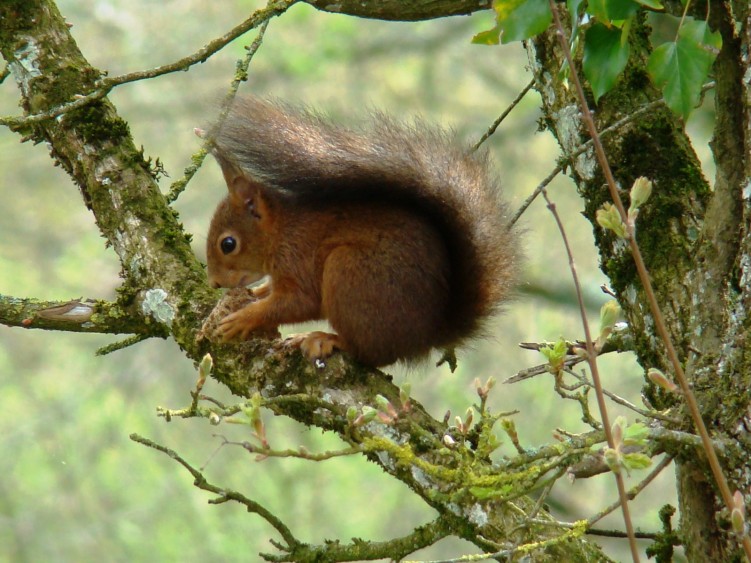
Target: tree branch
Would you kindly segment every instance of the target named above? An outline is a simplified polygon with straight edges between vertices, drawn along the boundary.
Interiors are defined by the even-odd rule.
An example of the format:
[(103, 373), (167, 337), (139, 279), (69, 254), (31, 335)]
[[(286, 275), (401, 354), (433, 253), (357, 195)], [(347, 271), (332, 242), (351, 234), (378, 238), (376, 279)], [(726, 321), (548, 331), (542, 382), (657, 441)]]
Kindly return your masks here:
[(194, 478), (194, 485), (200, 489), (215, 493), (219, 497), (209, 502), (216, 504), (232, 500), (243, 504), (249, 512), (257, 514), (275, 528), (290, 548), (294, 548), (300, 543), (294, 536), (286, 525), (267, 509), (258, 503), (235, 491), (230, 491), (216, 486), (208, 482), (202, 473), (191, 465), (175, 451), (134, 433), (129, 436), (131, 440), (166, 454), (185, 468)]
[(247, 32), (267, 22), (272, 18), (283, 13), (298, 0), (269, 0), (266, 7), (255, 11), (250, 17), (222, 36), (211, 41), (194, 53), (171, 63), (149, 70), (137, 71), (114, 77), (107, 77), (97, 80), (93, 86), (94, 90), (83, 95), (84, 90), (75, 95), (75, 99), (41, 112), (19, 117), (8, 116), (0, 118), (0, 124), (14, 128), (42, 122), (59, 116), (71, 111), (82, 108), (94, 101), (101, 99), (117, 86), (181, 71), (186, 71), (196, 64), (202, 63), (233, 41)]
[(158, 323), (145, 324), (140, 316), (133, 311), (124, 309), (117, 303), (82, 298), (68, 301), (42, 301), (35, 299), (13, 297), (0, 295), (0, 322), (6, 326), (75, 332), (110, 334), (137, 334), (145, 336), (166, 336), (167, 332), (161, 329)]
[[(711, 1), (712, 20), (723, 29), (723, 47), (715, 65), (717, 116), (716, 141), (725, 158), (715, 158), (718, 165), (717, 189), (711, 193), (684, 129), (675, 116), (660, 108), (624, 129), (619, 137), (608, 139), (602, 144), (612, 166), (613, 178), (608, 178), (609, 193), (602, 188), (605, 178), (589, 153), (580, 156), (571, 172), (585, 201), (585, 215), (592, 221), (604, 271), (609, 277), (634, 334), (637, 359), (646, 368), (655, 367), (679, 377), (685, 365), (687, 379), (680, 382), (697, 427), (708, 426), (713, 433), (734, 434), (746, 421), (748, 394), (747, 361), (734, 352), (745, 349), (747, 318), (745, 305), (728, 314), (728, 303), (736, 300), (735, 276), (740, 264), (748, 263), (747, 255), (734, 261), (738, 239), (740, 190), (749, 183), (738, 171), (748, 159), (739, 123), (747, 124), (748, 114), (737, 110), (742, 106), (739, 64), (738, 21), (732, 22), (728, 3)], [(708, 481), (704, 456), (677, 459), (687, 551), (689, 558), (724, 560), (738, 556), (738, 537), (721, 532), (716, 513), (721, 503)], [(594, 120), (585, 120), (591, 130), (601, 130), (633, 109), (635, 103), (661, 98), (648, 79), (645, 63), (649, 55), (648, 28), (638, 18), (630, 31), (631, 57), (615, 88), (598, 100)], [(552, 34), (544, 34), (534, 41), (534, 59), (547, 119), (566, 153), (581, 143), (582, 123), (572, 92), (551, 81), (551, 70), (560, 68), (562, 57)], [(618, 205), (621, 193), (639, 176), (647, 176), (656, 186), (648, 205), (640, 211), (637, 249), (632, 236), (624, 243), (596, 226), (595, 213), (609, 197)], [(709, 435), (704, 432), (702, 442), (722, 491), (722, 498), (730, 512), (734, 487), (747, 491), (749, 480), (742, 469), (748, 458), (732, 455), (722, 460), (728, 475), (739, 481), (725, 486)], [(650, 403), (661, 409), (679, 402), (682, 398), (648, 384), (645, 392)], [(590, 91), (579, 92), (581, 111), (587, 113), (586, 106), (594, 107)], [(741, 537), (747, 553), (751, 552), (751, 542)], [(689, 383), (700, 399), (696, 402), (689, 393)], [(656, 308), (660, 303), (665, 325)], [(654, 287), (654, 294), (645, 290), (648, 286)]]
[(491, 6), (489, 0), (380, 0), (365, 3), (361, 0), (342, 0), (334, 3), (328, 0), (303, 0), (308, 4), (322, 11), (365, 18), (398, 21), (419, 21), (459, 15), (467, 15), (480, 10), (488, 10)]

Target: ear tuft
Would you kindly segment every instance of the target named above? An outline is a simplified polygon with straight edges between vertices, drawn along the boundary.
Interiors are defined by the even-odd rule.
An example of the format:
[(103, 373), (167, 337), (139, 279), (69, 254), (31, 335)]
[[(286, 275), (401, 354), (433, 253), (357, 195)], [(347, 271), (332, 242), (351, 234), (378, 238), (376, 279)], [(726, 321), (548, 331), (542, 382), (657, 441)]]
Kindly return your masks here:
[(252, 181), (245, 176), (238, 176), (231, 181), (228, 185), (229, 195), (233, 205), (244, 208), (253, 215), (257, 217), (257, 209), (259, 205), (260, 196), (260, 185)]
[(216, 157), (220, 165), (229, 193), (229, 198), (230, 202), (234, 207), (245, 210), (248, 214), (256, 219), (267, 219), (268, 205), (264, 197), (263, 186), (248, 176), (249, 175), (233, 162), (217, 154)]

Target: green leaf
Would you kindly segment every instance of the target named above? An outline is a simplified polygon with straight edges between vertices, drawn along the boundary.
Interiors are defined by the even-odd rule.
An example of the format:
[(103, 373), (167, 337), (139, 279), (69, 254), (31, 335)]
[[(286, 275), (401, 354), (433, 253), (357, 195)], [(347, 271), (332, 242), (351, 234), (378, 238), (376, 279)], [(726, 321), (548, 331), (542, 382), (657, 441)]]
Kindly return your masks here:
[(639, 7), (638, 3), (632, 0), (590, 0), (587, 9), (588, 13), (596, 18), (602, 23), (610, 26), (611, 24), (620, 27), (622, 22), (628, 19), (636, 13)]
[(579, 8), (584, 1), (585, 0), (567, 0), (567, 8), (569, 12), (574, 20), (578, 18), (579, 14)]
[(659, 0), (634, 0), (642, 5), (655, 10), (662, 10), (664, 7)]
[(647, 67), (654, 83), (662, 90), (667, 105), (676, 113), (686, 119), (697, 104), (701, 93), (701, 89), (722, 43), (720, 33), (711, 32), (704, 21), (695, 20), (686, 22), (679, 30), (677, 40), (660, 45), (650, 56)]
[[(582, 17), (579, 12), (584, 0), (567, 0), (567, 8), (569, 12), (571, 20), (571, 38), (575, 45), (578, 41), (579, 33), (579, 27)], [(572, 51), (575, 48), (572, 44)]]
[(622, 43), (620, 30), (616, 28), (609, 28), (602, 24), (596, 22), (586, 31), (584, 47), (583, 64), (584, 73), (591, 85), (594, 96), (595, 102), (615, 85), (617, 78), (626, 66), (630, 51), (629, 42)]
[(551, 373), (556, 373), (562, 369), (568, 350), (568, 346), (565, 340), (562, 338), (552, 345), (548, 345), (540, 347), (539, 352), (544, 355), (550, 365), (550, 369)]
[(635, 470), (647, 468), (651, 465), (651, 459), (647, 455), (640, 453), (628, 453), (623, 455), (622, 461), (627, 471), (631, 470)]
[(649, 430), (647, 426), (640, 422), (635, 423), (626, 427), (623, 435), (624, 445), (638, 445), (642, 446), (646, 445), (649, 432)]
[(493, 7), (496, 12), (498, 26), (501, 30), (500, 38), (503, 44), (515, 41), (527, 39), (545, 31), (552, 21), (552, 14), (547, 0), (496, 0)]
[(587, 13), (601, 21), (609, 21), (609, 18), (607, 14), (606, 0), (590, 0), (587, 5), (586, 9)]
[(497, 24), (495, 27), (489, 30), (484, 31), (477, 34), (472, 38), (471, 43), (475, 44), (488, 45), (498, 45), (500, 41), (500, 37), (501, 29)]

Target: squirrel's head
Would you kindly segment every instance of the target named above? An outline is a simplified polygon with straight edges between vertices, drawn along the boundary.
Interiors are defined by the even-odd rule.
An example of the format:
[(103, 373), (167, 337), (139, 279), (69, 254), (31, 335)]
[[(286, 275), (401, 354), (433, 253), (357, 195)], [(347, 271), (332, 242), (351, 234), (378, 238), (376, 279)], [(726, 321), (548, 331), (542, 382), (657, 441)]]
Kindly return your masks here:
[(268, 233), (273, 224), (269, 205), (264, 196), (262, 187), (235, 167), (222, 166), (230, 194), (218, 205), (211, 222), (207, 240), (207, 260), (209, 284), (213, 287), (242, 287), (256, 282), (267, 274), (268, 251), (267, 247)]

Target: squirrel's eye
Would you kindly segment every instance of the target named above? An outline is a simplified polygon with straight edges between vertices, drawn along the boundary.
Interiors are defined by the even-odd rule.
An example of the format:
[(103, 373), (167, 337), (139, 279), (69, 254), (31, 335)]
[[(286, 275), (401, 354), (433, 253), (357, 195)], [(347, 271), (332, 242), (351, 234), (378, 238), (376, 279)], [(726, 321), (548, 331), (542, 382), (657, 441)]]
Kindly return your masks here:
[(237, 245), (236, 239), (230, 236), (223, 238), (220, 243), (220, 247), (222, 251), (225, 255), (232, 253), (236, 249)]

